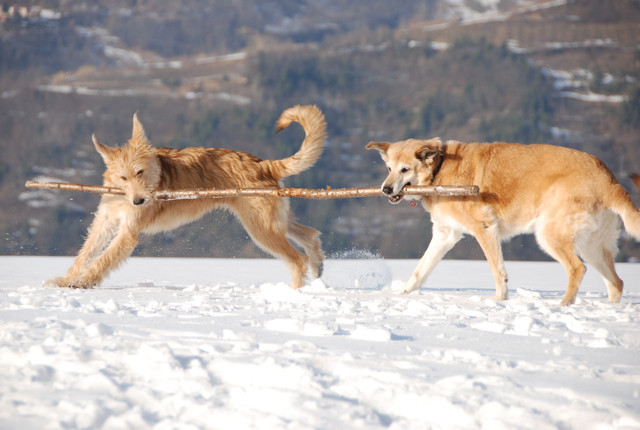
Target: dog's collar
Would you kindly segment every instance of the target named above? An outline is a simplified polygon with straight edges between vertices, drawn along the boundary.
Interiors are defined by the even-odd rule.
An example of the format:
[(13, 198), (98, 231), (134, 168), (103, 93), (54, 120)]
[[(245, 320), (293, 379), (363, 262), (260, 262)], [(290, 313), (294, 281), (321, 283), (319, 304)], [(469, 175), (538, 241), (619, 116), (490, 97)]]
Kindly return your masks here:
[(442, 149), (442, 150), (438, 164), (433, 169), (431, 178), (430, 182), (431, 186), (435, 180), (436, 176), (439, 172), (442, 166), (444, 160), (445, 154), (445, 145), (443, 142)]

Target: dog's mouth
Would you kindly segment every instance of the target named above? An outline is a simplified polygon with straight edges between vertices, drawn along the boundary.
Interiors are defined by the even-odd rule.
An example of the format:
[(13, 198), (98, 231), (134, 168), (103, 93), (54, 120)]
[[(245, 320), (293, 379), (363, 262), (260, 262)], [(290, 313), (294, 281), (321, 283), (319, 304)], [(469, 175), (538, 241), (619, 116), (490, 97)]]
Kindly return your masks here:
[(404, 187), (411, 185), (410, 181), (409, 183), (408, 181), (402, 188), (398, 194), (394, 195), (388, 195), (388, 200), (389, 198), (390, 203), (395, 204), (399, 203), (404, 197), (404, 192), (403, 194)]
[(388, 198), (390, 202), (390, 203), (395, 204), (399, 203), (404, 197), (404, 194), (400, 193), (400, 194), (393, 196), (389, 196)]
[(403, 191), (405, 186), (411, 185), (410, 181), (409, 183), (407, 183), (400, 189), (398, 193), (394, 195), (393, 193), (394, 189), (394, 187), (390, 185), (383, 185), (382, 190), (382, 191), (388, 198), (390, 203), (395, 204), (399, 203), (404, 197), (404, 193)]

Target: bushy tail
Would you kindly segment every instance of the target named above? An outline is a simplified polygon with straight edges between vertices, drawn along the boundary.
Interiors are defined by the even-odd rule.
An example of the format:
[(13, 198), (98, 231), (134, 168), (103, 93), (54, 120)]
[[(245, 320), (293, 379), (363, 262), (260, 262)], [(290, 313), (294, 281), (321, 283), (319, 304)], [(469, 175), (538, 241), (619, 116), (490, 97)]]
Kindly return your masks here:
[[(640, 211), (634, 205), (629, 195), (621, 185), (617, 184), (614, 192), (609, 196), (612, 202), (610, 206), (612, 210), (618, 214), (622, 218), (624, 225), (626, 231), (640, 241)], [(631, 178), (640, 189), (640, 175), (631, 174)]]
[(303, 106), (297, 105), (284, 111), (276, 123), (277, 126), (276, 133), (286, 128), (293, 122), (298, 122), (303, 128), (306, 135), (298, 152), (287, 158), (280, 160), (268, 160), (263, 162), (268, 164), (273, 176), (279, 179), (298, 174), (314, 165), (322, 153), (324, 147), (326, 136), (326, 122), (323, 113), (315, 106)]

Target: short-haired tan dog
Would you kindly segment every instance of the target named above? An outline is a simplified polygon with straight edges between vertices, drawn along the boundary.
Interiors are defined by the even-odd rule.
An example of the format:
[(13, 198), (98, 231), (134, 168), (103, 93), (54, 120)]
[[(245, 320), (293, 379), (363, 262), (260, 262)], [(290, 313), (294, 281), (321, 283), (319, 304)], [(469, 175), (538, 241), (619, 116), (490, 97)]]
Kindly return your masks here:
[[(166, 201), (153, 199), (153, 191), (201, 188), (243, 188), (278, 187), (280, 179), (300, 173), (313, 165), (322, 153), (326, 136), (326, 123), (322, 113), (316, 106), (295, 106), (284, 111), (277, 122), (277, 131), (284, 129), (294, 121), (301, 124), (307, 134), (299, 151), (292, 156), (281, 160), (262, 160), (250, 154), (217, 148), (188, 148), (184, 149), (156, 148), (151, 145), (138, 118), (134, 114), (132, 137), (125, 147), (109, 147), (100, 143), (93, 137), (95, 148), (103, 158), (107, 168), (104, 177), (104, 186), (123, 188), (125, 195), (104, 195), (97, 210), (86, 240), (72, 266), (65, 276), (50, 280), (46, 284), (61, 287), (90, 288), (100, 284), (105, 276), (130, 256), (138, 242), (140, 233), (153, 233), (170, 230), (195, 220), (216, 208), (225, 208), (236, 214), (254, 241), (267, 251), (283, 259), (292, 272), (292, 288), (302, 287), (308, 266), (314, 278), (320, 277), (324, 258), (318, 231), (292, 221), (288, 200), (274, 197), (251, 197)], [(288, 237), (305, 249), (306, 255), (299, 251), (289, 242)]]
[[(595, 267), (604, 279), (610, 302), (619, 302), (624, 284), (615, 271), (614, 262), (619, 234), (619, 216), (628, 232), (640, 240), (640, 212), (633, 204), (629, 195), (606, 166), (599, 159), (584, 152), (550, 145), (526, 145), (503, 143), (464, 143), (449, 141), (445, 144), (438, 138), (427, 140), (411, 139), (394, 143), (370, 142), (366, 148), (378, 150), (390, 171), (381, 188), (393, 204), (405, 198), (421, 199), (424, 208), (431, 213), (433, 236), (427, 250), (410, 278), (403, 286), (402, 293), (416, 291), (443, 256), (466, 234), (471, 234), (477, 239), (490, 265), (496, 284), (496, 300), (507, 299), (507, 273), (504, 266), (501, 242), (519, 234), (534, 233), (540, 247), (564, 266), (568, 276), (568, 287), (560, 304), (568, 305), (574, 302), (586, 268), (581, 259)], [(403, 195), (403, 187), (410, 184), (418, 186), (441, 185), (478, 185), (481, 195), (474, 197), (420, 197)], [(640, 177), (634, 176), (635, 183), (640, 187)]]

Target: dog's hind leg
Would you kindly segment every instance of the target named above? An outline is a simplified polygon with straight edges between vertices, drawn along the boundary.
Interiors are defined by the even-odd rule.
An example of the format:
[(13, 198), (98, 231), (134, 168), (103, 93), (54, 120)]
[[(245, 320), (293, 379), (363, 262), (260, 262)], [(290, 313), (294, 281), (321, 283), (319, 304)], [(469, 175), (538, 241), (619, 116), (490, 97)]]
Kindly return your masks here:
[(309, 258), (294, 247), (287, 239), (287, 221), (286, 217), (287, 211), (275, 198), (246, 198), (240, 202), (234, 203), (233, 208), (243, 225), (256, 244), (268, 252), (283, 259), (292, 273), (292, 288), (297, 289), (303, 286)]
[(575, 230), (566, 228), (567, 221), (564, 219), (561, 226), (560, 223), (546, 223), (540, 229), (536, 231), (536, 238), (541, 248), (551, 256), (563, 265), (568, 277), (567, 289), (560, 304), (564, 307), (574, 303), (581, 281), (587, 269), (575, 252)]
[(584, 231), (579, 231), (576, 241), (576, 246), (580, 256), (589, 264), (590, 264), (599, 272), (603, 279), (607, 288), (609, 302), (619, 303), (623, 289), (623, 282), (618, 276), (615, 270), (614, 261), (614, 257), (617, 252), (617, 241), (619, 234), (619, 223), (618, 216), (610, 212), (603, 212), (591, 218), (599, 221), (595, 229)]
[(282, 258), (289, 268), (292, 274), (292, 281), (291, 288), (296, 289), (301, 288), (304, 284), (304, 279), (307, 268), (308, 257), (297, 250), (289, 242), (284, 232), (274, 231), (270, 231), (261, 226), (250, 226), (245, 225), (252, 238), (264, 249), (274, 255)]
[(450, 227), (434, 223), (432, 230), (432, 239), (427, 249), (410, 278), (403, 286), (400, 292), (406, 294), (419, 289), (421, 285), (429, 275), (437, 264), (444, 256), (462, 237), (462, 233)]
[(494, 278), (496, 290), (494, 300), (506, 300), (508, 297), (508, 290), (507, 286), (508, 278), (504, 262), (500, 239), (497, 230), (497, 224), (484, 225), (484, 223), (471, 231), (481, 247), (490, 266)]
[(288, 227), (288, 236), (301, 246), (302, 246), (309, 258), (309, 262), (311, 274), (314, 279), (320, 278), (322, 274), (323, 269), (324, 253), (322, 249), (320, 238), (320, 232), (314, 229), (289, 220)]
[[(614, 263), (614, 257), (611, 252), (603, 248), (591, 250), (585, 253), (581, 253), (581, 255), (587, 263), (591, 264), (601, 275), (607, 288), (608, 294), (608, 301), (614, 303), (619, 302), (621, 298), (623, 289), (623, 282), (618, 276), (615, 270)], [(596, 255), (600, 252), (600, 256)]]

